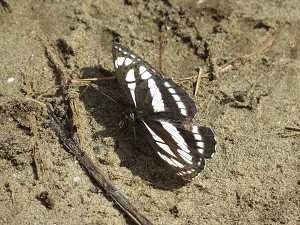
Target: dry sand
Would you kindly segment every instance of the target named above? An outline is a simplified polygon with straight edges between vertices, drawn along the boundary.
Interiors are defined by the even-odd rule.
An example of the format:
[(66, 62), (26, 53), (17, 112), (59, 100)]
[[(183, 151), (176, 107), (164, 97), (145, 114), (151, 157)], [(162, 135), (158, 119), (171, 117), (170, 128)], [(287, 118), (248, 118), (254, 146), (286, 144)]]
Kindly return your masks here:
[[(37, 102), (49, 102), (53, 104), (58, 115), (66, 124), (70, 124), (68, 102), (71, 97), (78, 106), (80, 122), (76, 130), (82, 146), (118, 189), (146, 216), (155, 224), (300, 224), (299, 173), (300, 132), (286, 130), (285, 127), (300, 128), (300, 8), (298, 0), (276, 1), (223, 1), (213, 0), (199, 1), (185, 0), (163, 1), (122, 0), (42, 1), (22, 1), (2, 0), (0, 7), (0, 171), (0, 224), (134, 224), (131, 220), (120, 211), (101, 189), (97, 190), (84, 170), (63, 147), (49, 126), (45, 108)], [(149, 149), (140, 134), (136, 144), (130, 127), (119, 131), (118, 123), (122, 118), (121, 109), (100, 93), (91, 88), (81, 87), (64, 87), (56, 66), (63, 68), (70, 77), (98, 77), (113, 71), (111, 48), (115, 36), (120, 36), (122, 42), (155, 66), (159, 65), (160, 43), (164, 46), (161, 63), (164, 74), (175, 79), (197, 75), (200, 67), (204, 71), (210, 71), (214, 77), (201, 79), (198, 95), (194, 97), (199, 110), (192, 124), (213, 127), (218, 143), (217, 152), (204, 171), (192, 182), (183, 184), (167, 170), (166, 165)], [(99, 85), (108, 87), (111, 94), (118, 95), (119, 90), (115, 81), (102, 81)], [(191, 79), (179, 84), (192, 95), (195, 88), (196, 79)], [(55, 47), (59, 49), (57, 56), (62, 65), (54, 65), (49, 54)], [(233, 60), (235, 67), (221, 72), (217, 69)]]

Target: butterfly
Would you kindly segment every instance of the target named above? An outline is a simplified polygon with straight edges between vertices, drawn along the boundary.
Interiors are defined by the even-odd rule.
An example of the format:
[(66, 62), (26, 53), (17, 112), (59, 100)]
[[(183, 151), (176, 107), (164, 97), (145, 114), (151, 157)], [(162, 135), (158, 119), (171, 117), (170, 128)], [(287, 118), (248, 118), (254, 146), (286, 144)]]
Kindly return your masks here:
[(116, 76), (120, 87), (129, 105), (128, 110), (124, 113), (128, 121), (136, 125), (141, 126), (149, 144), (176, 174), (185, 180), (189, 181), (195, 178), (202, 169), (203, 171), (207, 159), (210, 159), (215, 152), (216, 142), (213, 132), (210, 128), (202, 126), (194, 126), (189, 130), (184, 128), (183, 123), (192, 119), (197, 112), (196, 105), (192, 98), (178, 85), (171, 79), (164, 76), (156, 69), (132, 51), (118, 43), (114, 43), (113, 48), (113, 57)]

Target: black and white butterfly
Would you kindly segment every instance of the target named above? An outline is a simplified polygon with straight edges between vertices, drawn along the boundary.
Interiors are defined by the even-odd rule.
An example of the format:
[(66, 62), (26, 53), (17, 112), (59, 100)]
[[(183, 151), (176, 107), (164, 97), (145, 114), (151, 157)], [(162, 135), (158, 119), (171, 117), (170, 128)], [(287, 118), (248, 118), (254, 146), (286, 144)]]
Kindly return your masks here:
[(195, 103), (187, 93), (170, 78), (165, 77), (148, 63), (138, 56), (132, 51), (116, 42), (113, 47), (113, 56), (115, 69), (118, 82), (130, 106), (127, 112), (125, 112), (126, 118), (135, 124), (142, 126), (143, 129), (149, 143), (158, 154), (173, 170), (178, 175), (186, 180), (191, 180), (198, 175), (199, 172), (204, 169), (206, 160), (212, 157), (215, 150), (216, 143), (212, 129), (201, 126), (193, 126), (190, 132), (183, 127), (182, 123), (192, 119), (197, 111)]

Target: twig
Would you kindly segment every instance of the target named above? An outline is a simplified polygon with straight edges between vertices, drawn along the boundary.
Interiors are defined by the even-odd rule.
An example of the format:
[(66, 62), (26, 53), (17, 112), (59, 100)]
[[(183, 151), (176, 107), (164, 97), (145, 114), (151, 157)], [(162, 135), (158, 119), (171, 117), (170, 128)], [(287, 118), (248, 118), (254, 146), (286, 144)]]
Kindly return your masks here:
[(286, 130), (292, 132), (296, 132), (288, 135), (283, 136), (285, 137), (297, 137), (298, 136), (299, 138), (300, 134), (300, 128), (292, 127), (285, 127)]
[(245, 58), (249, 58), (254, 55), (259, 54), (266, 50), (266, 49), (270, 47), (277, 38), (277, 37), (278, 36), (274, 35), (270, 37), (259, 47), (259, 48), (254, 51), (247, 57)]
[[(34, 111), (29, 112), (30, 128), (31, 129), (33, 142), (34, 142), (32, 148), (33, 170), (35, 174), (36, 179), (39, 180), (44, 176), (44, 166), (42, 158), (39, 150), (41, 145), (40, 144), (40, 140), (38, 135), (37, 122), (36, 116)], [(34, 80), (32, 76), (33, 72), (32, 71), (32, 66), (33, 56), (31, 55), (28, 61), (28, 72), (24, 74), (25, 82), (25, 89), (24, 87), (26, 97), (34, 102), (38, 102), (40, 104), (44, 104), (42, 103), (41, 103), (37, 100), (33, 98), (34, 94), (33, 88), (34, 84)]]
[(51, 125), (54, 131), (59, 138), (63, 145), (68, 149), (70, 153), (74, 155), (77, 159), (88, 172), (95, 181), (97, 185), (104, 189), (108, 194), (119, 206), (123, 211), (126, 214), (131, 218), (138, 224), (143, 225), (150, 225), (152, 224), (146, 217), (139, 213), (137, 209), (113, 186), (109, 179), (104, 176), (101, 170), (97, 168), (89, 157), (79, 146), (77, 142), (73, 139), (71, 134), (65, 129), (59, 120), (56, 116), (51, 105), (47, 103), (48, 114), (52, 121)]
[(195, 89), (194, 96), (196, 96), (199, 90), (200, 83), (202, 76), (201, 77), (202, 73), (202, 70), (200, 66), (198, 75)]
[(32, 153), (34, 168), (37, 181), (38, 179), (39, 181), (42, 175), (43, 177), (44, 173), (44, 167), (43, 162), (41, 158), (40, 154), (38, 150), (38, 146), (37, 142), (36, 142), (33, 147), (32, 149)]
[(292, 127), (285, 127), (285, 129), (287, 132), (278, 133), (278, 135), (281, 135), (279, 136), (283, 138), (294, 137), (299, 137), (300, 135), (300, 128)]
[(300, 132), (300, 128), (290, 127), (285, 127), (286, 130), (293, 131)]

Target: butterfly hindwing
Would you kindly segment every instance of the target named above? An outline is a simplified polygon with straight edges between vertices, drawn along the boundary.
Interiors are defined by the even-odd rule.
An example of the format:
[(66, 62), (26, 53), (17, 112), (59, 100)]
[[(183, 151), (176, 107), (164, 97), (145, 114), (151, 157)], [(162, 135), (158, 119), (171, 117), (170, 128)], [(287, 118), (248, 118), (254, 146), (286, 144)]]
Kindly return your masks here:
[(210, 128), (204, 127), (193, 126), (191, 131), (186, 130), (180, 125), (168, 122), (168, 121), (151, 121), (143, 121), (144, 125), (144, 128), (148, 141), (154, 150), (155, 149), (160, 157), (174, 170), (176, 174), (187, 180), (191, 180), (198, 175), (199, 172), (204, 169), (206, 160), (211, 158), (215, 151), (216, 142), (213, 133)]

